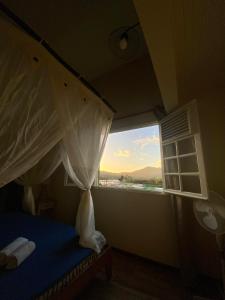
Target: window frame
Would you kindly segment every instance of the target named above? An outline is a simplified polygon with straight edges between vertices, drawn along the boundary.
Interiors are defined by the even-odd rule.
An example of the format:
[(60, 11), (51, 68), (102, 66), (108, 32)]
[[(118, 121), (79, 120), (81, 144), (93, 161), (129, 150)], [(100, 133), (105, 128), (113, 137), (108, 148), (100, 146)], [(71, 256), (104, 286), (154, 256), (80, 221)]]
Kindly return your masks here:
[[(206, 175), (204, 159), (204, 155), (202, 147), (200, 127), (199, 122), (199, 118), (197, 106), (197, 101), (193, 100), (182, 107), (169, 114), (164, 118), (160, 122), (160, 137), (161, 153), (163, 184), (163, 188), (165, 193), (167, 193), (191, 198), (204, 199), (204, 200), (208, 199), (208, 191)], [(188, 131), (183, 133), (180, 135), (175, 135), (167, 139), (163, 140), (162, 129), (162, 123), (175, 119), (172, 118), (184, 112), (187, 114), (188, 120)], [(175, 144), (175, 154), (168, 159), (176, 159), (178, 168), (177, 172), (165, 172), (165, 166), (164, 162), (169, 158), (165, 156), (165, 154), (163, 147), (171, 144)], [(191, 157), (191, 156), (196, 158), (197, 166), (197, 171), (191, 172), (181, 172), (181, 162), (180, 158), (185, 157)], [(200, 192), (194, 192), (188, 191), (183, 188), (184, 179), (187, 176), (193, 177), (197, 176), (198, 177)], [(194, 152), (187, 152), (184, 154), (180, 154), (179, 146), (179, 142), (188, 139), (194, 139)], [(179, 180), (179, 189), (174, 188), (168, 188), (168, 182), (166, 182), (166, 176), (178, 176)]]

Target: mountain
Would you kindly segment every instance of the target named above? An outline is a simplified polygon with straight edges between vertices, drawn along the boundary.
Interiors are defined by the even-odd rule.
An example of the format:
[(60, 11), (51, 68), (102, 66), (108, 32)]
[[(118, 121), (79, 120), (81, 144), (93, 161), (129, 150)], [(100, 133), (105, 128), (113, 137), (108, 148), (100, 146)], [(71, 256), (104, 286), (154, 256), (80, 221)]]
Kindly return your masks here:
[(116, 173), (104, 171), (100, 171), (100, 178), (105, 179), (119, 179), (121, 177), (122, 173)]
[(135, 179), (149, 179), (157, 177), (162, 177), (162, 175), (161, 168), (149, 167), (145, 167), (145, 168), (133, 171), (134, 172), (128, 172), (123, 174), (129, 176), (130, 176), (134, 178)]
[(111, 172), (103, 171), (100, 172), (100, 178), (105, 179), (119, 179), (122, 175), (125, 176), (129, 176), (136, 180), (138, 179), (145, 180), (146, 180), (158, 177), (162, 178), (161, 168), (149, 167), (145, 167), (145, 168), (133, 171), (134, 172), (125, 172), (115, 173)]

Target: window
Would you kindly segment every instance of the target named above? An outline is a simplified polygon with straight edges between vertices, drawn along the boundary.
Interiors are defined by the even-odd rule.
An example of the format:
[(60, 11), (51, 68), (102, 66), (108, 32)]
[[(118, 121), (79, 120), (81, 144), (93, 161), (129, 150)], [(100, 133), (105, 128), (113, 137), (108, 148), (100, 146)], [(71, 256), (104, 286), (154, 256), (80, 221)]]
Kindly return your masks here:
[(159, 129), (159, 125), (155, 125), (142, 128), (109, 134), (101, 162), (98, 176), (97, 185), (101, 187), (106, 187), (145, 190), (146, 191), (162, 191), (162, 183), (161, 160), (160, 148)]
[[(199, 124), (197, 106), (197, 102), (193, 101), (167, 116), (160, 121), (160, 125), (149, 126), (147, 127), (109, 134), (101, 161), (99, 172), (95, 182), (95, 186), (128, 189), (135, 189), (147, 191), (164, 191), (172, 194), (195, 198), (208, 199), (208, 192), (203, 153)], [(74, 184), (67, 174), (65, 176), (64, 186), (73, 186)]]
[(205, 170), (199, 125), (197, 107), (196, 101), (194, 101), (170, 114), (161, 121), (161, 134), (163, 179), (164, 190), (169, 193), (190, 197), (207, 199), (208, 196)]

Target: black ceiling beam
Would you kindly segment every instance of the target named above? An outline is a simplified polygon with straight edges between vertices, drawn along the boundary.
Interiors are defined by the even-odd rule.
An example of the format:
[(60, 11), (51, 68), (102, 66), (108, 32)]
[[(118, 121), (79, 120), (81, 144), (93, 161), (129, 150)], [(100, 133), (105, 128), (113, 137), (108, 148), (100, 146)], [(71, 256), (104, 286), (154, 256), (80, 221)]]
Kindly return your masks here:
[(52, 48), (50, 46), (46, 41), (42, 39), (42, 37), (37, 34), (31, 27), (15, 14), (6, 6), (1, 2), (0, 3), (0, 9), (7, 17), (11, 19), (30, 36), (35, 40), (39, 42), (56, 60), (79, 80), (90, 90), (97, 96), (115, 113), (116, 113), (116, 111), (108, 101), (103, 97), (101, 95), (91, 84), (91, 83), (81, 76), (80, 73), (75, 70), (72, 66), (65, 62), (59, 54)]

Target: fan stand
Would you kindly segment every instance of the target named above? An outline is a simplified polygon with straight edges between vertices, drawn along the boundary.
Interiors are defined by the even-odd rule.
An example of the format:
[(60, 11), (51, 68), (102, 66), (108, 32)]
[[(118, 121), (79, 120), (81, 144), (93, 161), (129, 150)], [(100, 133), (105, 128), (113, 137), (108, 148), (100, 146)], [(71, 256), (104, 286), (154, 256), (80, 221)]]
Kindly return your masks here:
[(225, 300), (225, 239), (224, 235), (216, 235), (216, 240), (218, 248), (218, 249), (220, 256), (221, 267), (222, 283), (222, 289), (223, 299)]
[[(205, 298), (198, 298), (198, 296), (194, 296), (190, 291), (193, 287), (193, 284), (196, 280), (196, 271), (193, 266), (193, 262), (191, 258), (190, 253), (186, 250), (190, 248), (189, 239), (185, 238), (186, 233), (185, 222), (185, 217), (184, 212), (186, 208), (186, 202), (182, 200), (182, 197), (173, 195), (171, 198), (173, 199), (173, 205), (175, 214), (177, 234), (178, 236), (178, 243), (180, 259), (181, 269), (181, 274), (183, 283), (185, 290), (185, 294), (188, 297), (183, 299), (207, 299)], [(218, 250), (220, 254), (222, 282), (222, 288), (220, 284), (220, 290), (222, 298), (225, 300), (225, 235), (216, 235), (216, 239), (218, 247)]]

